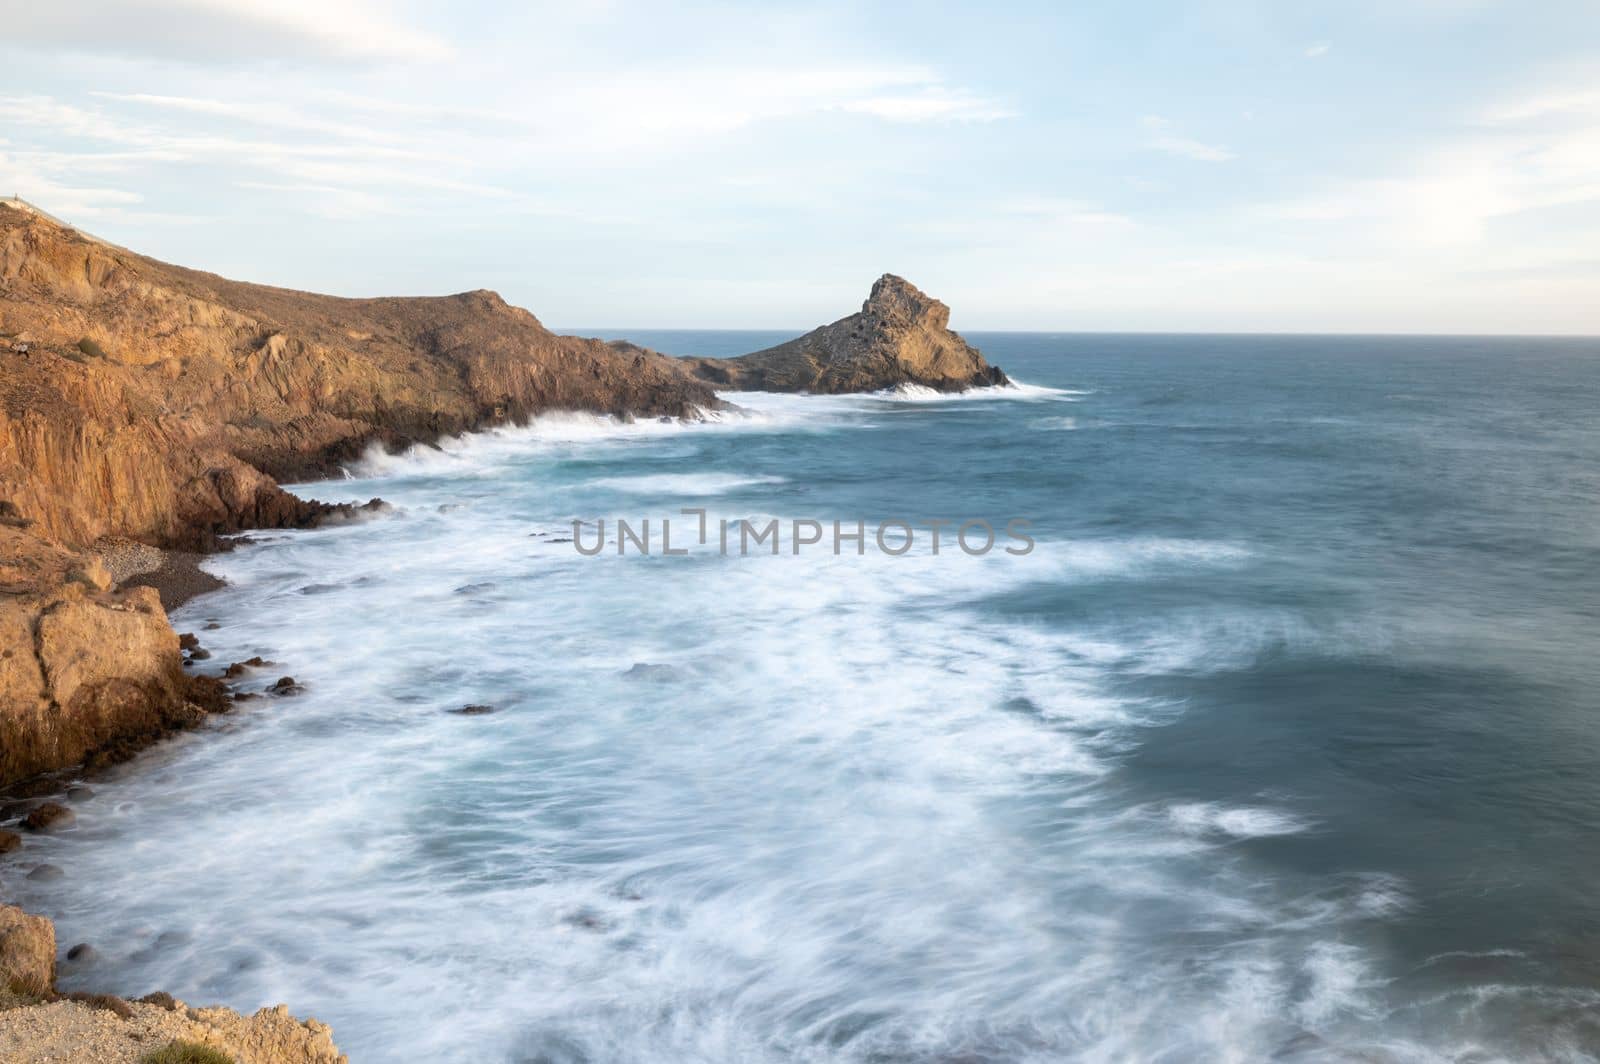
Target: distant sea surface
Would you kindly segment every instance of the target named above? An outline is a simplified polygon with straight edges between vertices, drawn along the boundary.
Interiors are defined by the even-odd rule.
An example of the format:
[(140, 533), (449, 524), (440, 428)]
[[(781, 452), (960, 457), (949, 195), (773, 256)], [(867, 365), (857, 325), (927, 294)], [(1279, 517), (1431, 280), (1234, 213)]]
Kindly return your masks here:
[[(1374, 1061), (1595, 1060), (1600, 1037), (1600, 341), (978, 333), (969, 337), (1025, 387), (945, 397), (919, 392), (846, 397), (730, 395), (747, 412), (696, 425), (565, 415), (356, 465), (349, 480), (301, 487), (322, 499), (390, 499), (395, 516), (345, 527), (272, 535), (207, 563), (232, 585), (179, 611), (221, 664), (263, 655), (255, 688), (291, 674), (306, 692), (248, 702), (212, 729), (161, 746), (95, 788), (75, 831), (28, 844), (67, 875), (48, 885), (7, 876), (6, 889), (56, 918), (63, 945), (89, 941), (101, 955), (67, 984), (252, 1008), (279, 1001), (329, 1022), (353, 1061), (681, 1062)], [(1028, 555), (871, 551), (582, 557), (570, 542), (573, 519), (663, 518), (686, 506), (730, 519), (1030, 519), (1037, 547)], [(626, 338), (676, 354), (733, 355), (784, 339), (785, 333), (634, 332)]]

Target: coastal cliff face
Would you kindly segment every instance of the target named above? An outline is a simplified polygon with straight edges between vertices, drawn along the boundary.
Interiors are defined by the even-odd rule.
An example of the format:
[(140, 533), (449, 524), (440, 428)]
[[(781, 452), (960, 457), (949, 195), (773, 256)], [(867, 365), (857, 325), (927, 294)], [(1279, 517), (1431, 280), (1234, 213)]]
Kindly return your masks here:
[[(237, 282), (152, 260), (88, 236), (18, 201), (0, 201), (0, 785), (25, 798), (67, 789), (64, 769), (119, 759), (154, 739), (230, 708), (224, 682), (190, 674), (155, 588), (133, 585), (127, 558), (159, 548), (215, 548), (221, 535), (253, 528), (305, 527), (355, 512), (285, 493), (275, 479), (325, 476), (372, 445), (400, 446), (561, 409), (617, 415), (693, 417), (724, 405), (678, 361), (631, 345), (556, 335), (488, 290), (435, 298), (343, 299)], [(0, 908), (0, 1058), (137, 1060), (163, 1037), (215, 1046), (250, 1064), (342, 1060), (324, 1026), (269, 1009), (247, 1018), (224, 1009), (198, 1010), (167, 1001), (61, 1000), (53, 988), (55, 945), (49, 922)], [(11, 804), (0, 827), (0, 862), (24, 845), (22, 833), (70, 827), (72, 809), (37, 800)]]
[(865, 392), (914, 384), (949, 392), (1008, 383), (1005, 372), (988, 364), (981, 353), (948, 327), (949, 308), (901, 278), (887, 273), (875, 283), (860, 312), (775, 347), (736, 358), (688, 360), (697, 375), (723, 389), (823, 393)]
[(195, 724), (219, 707), (215, 683), (184, 674), (178, 642), (153, 587), (112, 588), (109, 575), (92, 554), (77, 554), (10, 528), (0, 528), (0, 784), (83, 762), (92, 755), (115, 755), (120, 747), (128, 747)]
[(634, 346), (553, 335), (531, 314), (484, 290), (437, 298), (343, 299), (237, 282), (151, 260), (81, 234), (23, 206), (0, 200), (0, 496), (41, 534), (77, 546), (117, 534), (165, 545), (198, 545), (217, 532), (311, 524), (328, 510), (281, 493), (272, 479), (323, 476), (374, 441), (397, 446), (561, 408), (616, 414), (689, 416), (720, 405), (711, 390), (675, 360)]
[(196, 719), (194, 682), (184, 676), (174, 635), (152, 590), (113, 588), (95, 559), (97, 546), (112, 538), (165, 547), (210, 549), (219, 535), (255, 528), (306, 527), (354, 510), (295, 497), (274, 479), (328, 475), (373, 444), (399, 446), (560, 409), (628, 416), (694, 416), (723, 404), (677, 360), (630, 345), (555, 335), (527, 312), (484, 290), (436, 298), (343, 299), (238, 282), (152, 260), (88, 236), (17, 201), (0, 201), (0, 635), (0, 787), (35, 773), (67, 767), (120, 743), (164, 733)]

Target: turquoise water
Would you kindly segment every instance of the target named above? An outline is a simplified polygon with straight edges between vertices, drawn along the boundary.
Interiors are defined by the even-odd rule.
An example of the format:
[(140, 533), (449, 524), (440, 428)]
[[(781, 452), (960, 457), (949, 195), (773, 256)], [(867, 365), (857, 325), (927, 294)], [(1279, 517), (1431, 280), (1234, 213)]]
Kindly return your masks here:
[[(248, 703), (214, 729), (153, 750), (81, 806), (79, 830), (40, 844), (68, 876), (24, 899), (57, 918), (63, 942), (91, 941), (102, 959), (67, 982), (252, 1007), (281, 1000), (329, 1022), (354, 1061), (663, 1061), (1464, 1060), (1593, 1059), (1600, 1046), (1600, 523), (1600, 344), (1595, 341), (978, 334), (971, 338), (1026, 387), (953, 398), (729, 396), (747, 411), (696, 426), (561, 416), (403, 456), (373, 456), (317, 496), (393, 500), (391, 519), (269, 537), (212, 563), (233, 585), (182, 610), (178, 627), (200, 629), (216, 665), (260, 654), (276, 662), (252, 686), (292, 673), (306, 693)], [(1031, 553), (843, 551), (579, 555), (570, 522), (673, 517), (685, 506), (734, 521), (1031, 520)], [(733, 354), (784, 338), (781, 334), (632, 332), (629, 338), (675, 353)]]

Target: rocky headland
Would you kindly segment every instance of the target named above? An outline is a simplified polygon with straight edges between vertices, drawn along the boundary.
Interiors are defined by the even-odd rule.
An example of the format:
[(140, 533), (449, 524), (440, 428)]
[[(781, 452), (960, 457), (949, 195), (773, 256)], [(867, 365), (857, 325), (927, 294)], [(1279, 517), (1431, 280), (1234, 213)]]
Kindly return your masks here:
[(944, 392), (1007, 384), (1005, 372), (988, 364), (981, 352), (948, 328), (950, 308), (896, 275), (885, 274), (875, 282), (860, 312), (774, 347), (731, 359), (688, 359), (696, 374), (721, 389), (831, 394), (875, 391), (916, 384)]
[(193, 719), (194, 685), (182, 672), (177, 643), (153, 592), (128, 586), (165, 560), (132, 547), (214, 549), (225, 534), (251, 529), (302, 527), (361, 516), (358, 509), (300, 498), (279, 488), (277, 480), (324, 477), (375, 444), (394, 448), (561, 409), (617, 415), (692, 417), (721, 405), (708, 384), (693, 377), (679, 361), (632, 345), (556, 335), (488, 290), (434, 298), (344, 299), (238, 282), (152, 260), (79, 232), (18, 201), (0, 201), (0, 633), (0, 788), (36, 773), (66, 768), (106, 747)]
[[(735, 359), (676, 359), (626, 343), (560, 336), (489, 290), (439, 297), (349, 299), (239, 282), (154, 260), (90, 236), (20, 201), (0, 201), (0, 899), (7, 880), (61, 873), (28, 858), (30, 835), (72, 829), (80, 777), (234, 706), (230, 681), (260, 661), (210, 670), (194, 668), (208, 656), (193, 635), (175, 633), (165, 611), (216, 583), (194, 561), (242, 530), (304, 527), (371, 516), (384, 505), (332, 505), (291, 494), (278, 481), (324, 478), (375, 445), (392, 449), (563, 409), (632, 417), (696, 418), (722, 406), (715, 389), (849, 392), (916, 384), (946, 391), (1006, 383), (1006, 376), (948, 327), (948, 308), (896, 276), (880, 278), (861, 312), (780, 346)], [(142, 1000), (57, 992), (55, 931), (49, 921), (0, 904), (0, 1059), (134, 1061), (172, 1041), (210, 1047), (247, 1064), (342, 1061), (325, 1025), (295, 1020), (282, 1006), (245, 1017), (226, 1009), (194, 1009), (159, 993)], [(285, 676), (266, 695), (291, 696), (299, 688)]]
[[(89, 236), (19, 201), (0, 201), (0, 897), (6, 880), (52, 870), (27, 859), (29, 834), (71, 829), (74, 779), (232, 706), (226, 679), (192, 674), (205, 651), (170, 627), (165, 610), (206, 583), (185, 552), (218, 549), (228, 533), (357, 519), (368, 509), (302, 499), (280, 488), (277, 480), (324, 477), (374, 445), (394, 448), (562, 409), (634, 416), (694, 417), (723, 405), (680, 361), (632, 345), (557, 335), (489, 290), (432, 298), (344, 299), (238, 282), (153, 260)], [(105, 998), (62, 1000), (54, 988), (55, 942), (49, 921), (0, 908), (0, 1059), (135, 1061), (165, 1038), (220, 1047), (237, 1061), (280, 1062), (340, 1060), (324, 1027), (270, 1009), (248, 1018), (223, 1010)]]

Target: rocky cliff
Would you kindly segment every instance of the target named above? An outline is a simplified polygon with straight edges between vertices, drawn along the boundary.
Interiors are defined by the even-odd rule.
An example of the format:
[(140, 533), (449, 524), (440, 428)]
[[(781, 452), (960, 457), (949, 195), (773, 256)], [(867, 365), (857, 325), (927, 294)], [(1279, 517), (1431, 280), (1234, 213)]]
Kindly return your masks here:
[(875, 283), (861, 311), (781, 345), (736, 358), (689, 360), (696, 375), (722, 389), (822, 393), (866, 392), (914, 384), (949, 392), (1008, 383), (1003, 371), (988, 364), (981, 353), (948, 327), (949, 308), (901, 278), (887, 273)]
[(0, 785), (196, 720), (196, 693), (182, 673), (175, 638), (152, 591), (114, 588), (95, 558), (109, 536), (162, 547), (211, 547), (219, 535), (251, 528), (302, 527), (351, 511), (287, 494), (274, 479), (324, 476), (374, 443), (396, 446), (559, 409), (615, 414), (692, 417), (723, 404), (677, 360), (630, 345), (556, 335), (488, 290), (435, 298), (344, 299), (238, 282), (163, 263), (97, 240), (16, 201), (0, 201), (0, 636)]
[(552, 334), (531, 314), (484, 290), (433, 298), (344, 299), (237, 282), (153, 260), (85, 236), (24, 206), (0, 200), (0, 494), (41, 534), (80, 546), (115, 533), (162, 544), (194, 544), (219, 531), (310, 523), (326, 510), (282, 494), (272, 480), (324, 475), (374, 441), (396, 445), (563, 408), (605, 413), (686, 416), (720, 405), (708, 385), (693, 378), (678, 361), (637, 347)]

